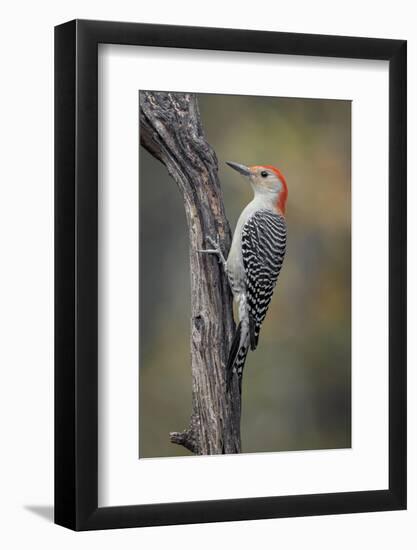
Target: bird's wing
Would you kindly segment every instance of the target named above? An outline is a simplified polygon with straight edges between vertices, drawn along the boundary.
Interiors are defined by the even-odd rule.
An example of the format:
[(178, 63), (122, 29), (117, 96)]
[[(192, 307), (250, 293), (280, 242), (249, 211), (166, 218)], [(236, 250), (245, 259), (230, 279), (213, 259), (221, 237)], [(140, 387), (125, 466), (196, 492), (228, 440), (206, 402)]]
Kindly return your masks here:
[(242, 255), (246, 278), (246, 288), (249, 319), (250, 342), (252, 351), (257, 346), (261, 325), (265, 317), (284, 258), (286, 246), (286, 225), (285, 218), (268, 210), (259, 210), (247, 220), (242, 230)]

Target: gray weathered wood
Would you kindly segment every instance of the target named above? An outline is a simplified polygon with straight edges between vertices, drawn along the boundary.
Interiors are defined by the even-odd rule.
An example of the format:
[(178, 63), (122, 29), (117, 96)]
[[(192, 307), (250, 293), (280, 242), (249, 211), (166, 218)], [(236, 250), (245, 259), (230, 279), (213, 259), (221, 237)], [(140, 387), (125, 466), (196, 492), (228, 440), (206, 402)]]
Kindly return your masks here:
[(214, 151), (205, 139), (196, 96), (186, 93), (140, 92), (140, 142), (151, 154), (163, 163), (182, 193), (189, 233), (191, 286), (191, 358), (192, 380), (192, 409), (189, 427), (183, 431), (170, 433), (170, 441), (184, 446), (195, 454), (240, 453), (240, 398), (236, 376), (230, 394), (226, 394), (225, 377), (225, 366), (235, 326), (233, 320), (232, 297), (225, 275), (215, 256), (202, 254), (197, 251), (207, 247), (206, 236), (219, 237), (224, 254), (228, 251), (231, 243), (231, 231), (226, 217), (218, 175), (218, 162)]

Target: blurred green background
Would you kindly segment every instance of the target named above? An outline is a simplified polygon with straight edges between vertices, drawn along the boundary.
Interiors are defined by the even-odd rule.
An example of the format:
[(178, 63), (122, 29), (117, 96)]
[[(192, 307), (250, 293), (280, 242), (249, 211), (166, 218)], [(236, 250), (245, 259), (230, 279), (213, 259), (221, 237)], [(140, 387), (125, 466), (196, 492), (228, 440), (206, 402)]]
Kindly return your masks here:
[[(262, 331), (257, 352), (249, 353), (243, 377), (242, 453), (351, 447), (351, 439), (351, 102), (343, 101), (198, 94), (198, 98), (206, 137), (217, 153), (226, 212), (233, 231), (240, 212), (253, 196), (250, 187), (244, 178), (225, 165), (226, 160), (247, 164), (273, 164), (286, 175), (289, 190), (287, 209), (288, 238), (286, 257)], [(164, 167), (140, 147), (140, 372), (139, 437), (140, 457), (153, 457), (189, 455), (187, 450), (169, 442), (168, 432), (186, 429), (191, 411), (191, 380), (189, 343), (190, 321), (190, 298), (187, 230), (181, 195)]]

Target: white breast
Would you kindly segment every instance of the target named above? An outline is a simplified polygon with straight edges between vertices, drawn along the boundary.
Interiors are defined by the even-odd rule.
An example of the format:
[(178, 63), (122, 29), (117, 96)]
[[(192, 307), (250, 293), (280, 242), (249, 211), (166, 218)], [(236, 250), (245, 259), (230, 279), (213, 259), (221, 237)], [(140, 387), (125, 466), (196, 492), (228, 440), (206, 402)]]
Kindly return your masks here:
[(270, 198), (262, 195), (255, 195), (254, 199), (246, 206), (239, 217), (233, 237), (232, 243), (227, 260), (226, 266), (229, 279), (235, 297), (246, 290), (245, 285), (245, 274), (242, 255), (241, 240), (242, 229), (250, 217), (256, 212), (261, 209), (269, 209), (273, 210), (273, 204)]

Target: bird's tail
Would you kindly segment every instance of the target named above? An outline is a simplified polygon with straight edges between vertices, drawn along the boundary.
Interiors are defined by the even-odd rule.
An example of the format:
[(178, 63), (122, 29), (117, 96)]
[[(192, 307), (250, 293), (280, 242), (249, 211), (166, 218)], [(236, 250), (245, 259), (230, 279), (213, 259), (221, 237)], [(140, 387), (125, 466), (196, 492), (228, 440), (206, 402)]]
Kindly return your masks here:
[(226, 387), (227, 391), (230, 391), (234, 371), (237, 374), (239, 383), (239, 390), (241, 394), (243, 368), (249, 348), (249, 337), (247, 329), (242, 327), (242, 322), (239, 322), (234, 336), (229, 354), (226, 370)]

